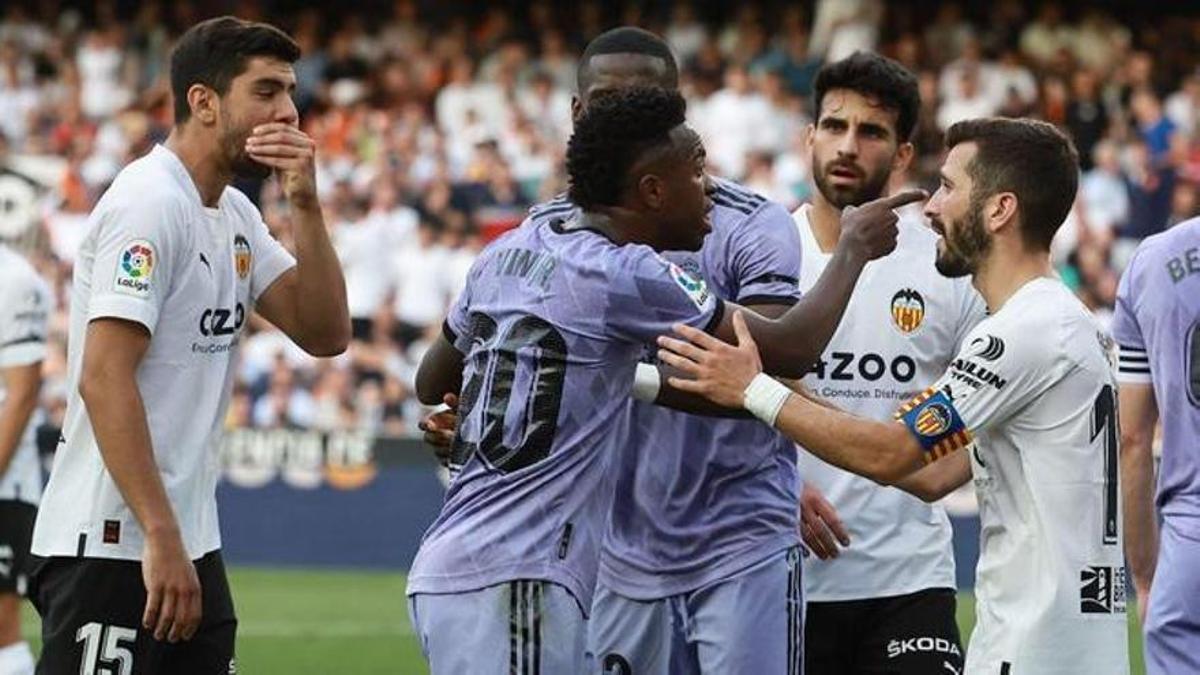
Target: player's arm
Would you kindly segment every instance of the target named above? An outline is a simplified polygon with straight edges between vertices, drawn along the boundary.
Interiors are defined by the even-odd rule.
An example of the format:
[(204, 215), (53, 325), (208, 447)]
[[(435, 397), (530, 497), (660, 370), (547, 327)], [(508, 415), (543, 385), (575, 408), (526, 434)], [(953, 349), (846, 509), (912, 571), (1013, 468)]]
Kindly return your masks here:
[(968, 482), (972, 475), (968, 449), (963, 448), (955, 451), (939, 460), (924, 467), (896, 482), (895, 486), (927, 502), (931, 503), (941, 499)]
[[(843, 213), (841, 221), (842, 231), (834, 253), (818, 281), (800, 301), (776, 320), (747, 313), (745, 320), (750, 332), (759, 348), (764, 369), (769, 374), (795, 378), (803, 377), (820, 357), (835, 332), (865, 264), (891, 252), (896, 246), (898, 216), (892, 210), (928, 197), (924, 191), (914, 190), (879, 199)], [(719, 338), (731, 343), (736, 337), (731, 318), (740, 308), (728, 302), (727, 310), (713, 332)]]
[(257, 310), (307, 352), (315, 356), (333, 356), (344, 352), (350, 340), (350, 326), (344, 278), (336, 253), (330, 241), (317, 197), (315, 177), (315, 143), (298, 129), (283, 122), (262, 125), (247, 141), (247, 151), (253, 159), (277, 170), (283, 191), (291, 206), (296, 250), (296, 266), (281, 275), (258, 299)]
[(198, 627), (201, 616), (201, 590), (196, 571), (185, 550), (179, 526), (164, 487), (154, 455), (144, 404), (136, 380), (137, 369), (150, 344), (150, 332), (141, 324), (124, 319), (100, 318), (90, 322), (86, 332), (79, 390), (93, 428), (103, 462), (126, 503), (137, 519), (146, 538), (142, 562), (148, 597), (142, 626), (153, 631), (156, 639), (173, 641), (190, 639)]
[(446, 394), (456, 394), (461, 391), (464, 360), (463, 354), (452, 344), (444, 331), (435, 340), (433, 344), (425, 353), (417, 372), (415, 385), (418, 398), (424, 405), (435, 406), (443, 402)]
[(1137, 591), (1140, 611), (1143, 618), (1157, 562), (1159, 535), (1154, 496), (1155, 484), (1152, 445), (1159, 414), (1152, 384), (1121, 382), (1119, 390), (1120, 463), (1124, 525), (1125, 552)]
[(769, 394), (774, 400), (764, 403), (754, 401), (754, 396), (748, 388), (762, 370), (754, 340), (742, 315), (740, 311), (731, 319), (738, 345), (734, 346), (687, 326), (678, 326), (676, 330), (691, 342), (668, 337), (660, 338), (660, 359), (685, 372), (691, 379), (672, 378), (669, 384), (682, 390), (703, 395), (726, 407), (744, 406), (760, 417), (762, 407), (772, 408), (773, 426), (828, 463), (886, 484), (900, 480), (923, 465), (925, 454), (922, 447), (903, 425), (863, 419), (817, 403), (784, 387), (777, 387)]
[(4, 383), (5, 398), (0, 405), (0, 477), (5, 474), (21, 440), (37, 405), (42, 379), (41, 373), (42, 363), (40, 359), (32, 363), (0, 368), (0, 378)]

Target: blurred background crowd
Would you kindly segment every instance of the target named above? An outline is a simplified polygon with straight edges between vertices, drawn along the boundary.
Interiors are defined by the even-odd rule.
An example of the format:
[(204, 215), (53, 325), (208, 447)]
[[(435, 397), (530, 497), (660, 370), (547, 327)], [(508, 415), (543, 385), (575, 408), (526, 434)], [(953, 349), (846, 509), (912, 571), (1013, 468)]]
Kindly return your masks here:
[[(360, 429), (380, 434), (410, 434), (422, 411), (410, 392), (416, 363), (484, 243), (521, 220), (529, 206), (566, 189), (563, 164), (577, 56), (590, 38), (617, 24), (637, 24), (665, 36), (678, 57), (692, 125), (704, 136), (712, 169), (792, 208), (808, 200), (812, 189), (803, 133), (812, 116), (811, 87), (818, 67), (860, 49), (886, 53), (919, 74), (923, 107), (916, 135), (917, 160), (897, 182), (935, 188), (944, 128), (958, 120), (989, 115), (1037, 115), (1068, 130), (1080, 150), (1081, 190), (1054, 249), (1061, 274), (1102, 318), (1112, 305), (1120, 272), (1136, 242), (1200, 212), (1200, 16), (1171, 3), (1102, 3), (1088, 8), (1012, 0), (985, 3), (822, 0), (795, 3), (711, 2), (574, 3), (348, 2), (313, 10), (279, 2), (7, 2), (0, 18), (0, 237), (32, 253), (38, 267), (53, 284), (59, 300), (44, 394), (51, 420), (60, 421), (64, 404), (66, 313), (73, 257), (92, 206), (121, 167), (166, 137), (171, 121), (166, 65), (173, 38), (196, 21), (223, 12), (274, 23), (291, 32), (305, 52), (295, 66), (302, 127), (319, 142), (319, 180), (326, 220), (345, 269), (355, 340), (346, 355), (322, 362), (308, 358), (271, 327), (255, 322), (245, 335), (229, 425), (268, 428)], [(241, 185), (262, 208), (267, 225), (280, 240), (290, 245), (288, 211), (273, 183)]]

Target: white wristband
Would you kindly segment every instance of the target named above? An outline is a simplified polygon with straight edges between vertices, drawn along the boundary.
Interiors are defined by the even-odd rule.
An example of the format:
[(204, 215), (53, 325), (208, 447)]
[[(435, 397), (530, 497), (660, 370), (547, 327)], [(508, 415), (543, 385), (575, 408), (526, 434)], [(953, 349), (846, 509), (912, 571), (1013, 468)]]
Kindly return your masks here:
[(661, 386), (660, 374), (657, 367), (649, 364), (639, 363), (636, 368), (632, 394), (636, 400), (652, 403), (657, 399)]
[(764, 373), (758, 373), (744, 391), (744, 408), (762, 421), (773, 427), (780, 410), (791, 393), (789, 388)]

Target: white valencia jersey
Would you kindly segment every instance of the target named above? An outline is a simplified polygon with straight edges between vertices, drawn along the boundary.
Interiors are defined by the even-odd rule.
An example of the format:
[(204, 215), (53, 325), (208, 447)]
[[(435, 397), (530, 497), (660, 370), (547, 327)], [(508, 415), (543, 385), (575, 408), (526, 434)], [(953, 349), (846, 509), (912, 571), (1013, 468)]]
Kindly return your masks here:
[(1058, 279), (1038, 278), (1022, 286), (998, 311), (970, 331), (960, 354), (935, 386), (932, 400), (940, 400), (941, 409), (919, 419), (926, 429), (943, 427), (939, 420), (960, 421), (976, 440), (969, 449), (981, 520), (981, 552), (975, 585), (977, 619), (967, 655), (967, 674), (1128, 674), (1126, 607), (1118, 476), (1117, 415), (1112, 343), (1077, 298)]
[[(842, 319), (817, 366), (802, 380), (809, 389), (846, 411), (867, 418), (890, 421), (896, 408), (942, 376), (967, 332), (985, 316), (984, 303), (967, 278), (950, 279), (935, 271), (937, 235), (918, 220), (902, 219), (896, 251), (865, 266)], [(951, 544), (952, 530), (944, 508), (828, 464), (808, 452), (800, 452), (801, 474), (831, 501), (849, 530), (852, 542), (836, 559), (823, 561), (811, 556), (805, 560), (805, 599), (818, 602), (866, 599), (901, 595), (932, 588), (955, 588), (955, 570)], [(800, 279), (801, 290), (807, 293), (819, 278), (831, 256), (821, 250), (814, 235), (805, 204), (793, 214), (802, 239), (804, 264)]]
[[(157, 145), (149, 154), (124, 168), (90, 215), (89, 228), (76, 259), (70, 314), (66, 421), (33, 535), (32, 552), (41, 556), (74, 556), (136, 560), (142, 558), (143, 533), (106, 468), (78, 389), (87, 324), (94, 319), (117, 318), (143, 324), (152, 336), (137, 373), (137, 383), (143, 402), (156, 461), (189, 556), (194, 560), (220, 547), (215, 491), (218, 474), (218, 445), (233, 380), (235, 356), (241, 333), (257, 298), (295, 261), (270, 235), (256, 208), (242, 192), (227, 187), (215, 208), (205, 208), (186, 168), (169, 149)], [(143, 412), (130, 410), (130, 418)]]
[[(48, 320), (52, 307), (52, 296), (47, 286), (30, 263), (12, 249), (0, 244), (0, 370), (37, 364), (45, 359)], [(35, 440), (35, 431), (42, 419), (41, 409), (35, 409), (6, 469), (0, 476), (0, 500), (17, 500), (36, 505), (42, 492), (42, 473)], [(7, 397), (4, 380), (0, 376), (0, 408)]]

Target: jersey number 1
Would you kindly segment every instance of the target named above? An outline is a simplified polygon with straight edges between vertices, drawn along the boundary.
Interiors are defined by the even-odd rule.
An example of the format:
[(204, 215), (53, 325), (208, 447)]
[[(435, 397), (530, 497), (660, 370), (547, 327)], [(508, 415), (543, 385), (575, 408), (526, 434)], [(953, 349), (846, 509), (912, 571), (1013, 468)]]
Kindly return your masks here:
[(1094, 442), (1102, 436), (1104, 461), (1103, 526), (1103, 544), (1114, 545), (1118, 542), (1118, 441), (1117, 399), (1116, 393), (1111, 385), (1104, 385), (1094, 403), (1092, 416), (1090, 440)]
[[(532, 465), (548, 456), (556, 433), (567, 363), (566, 341), (551, 324), (535, 316), (523, 316), (502, 336), (498, 335), (497, 324), (492, 318), (480, 313), (471, 313), (470, 320), (472, 342), (481, 345), (473, 350), (471, 376), (464, 385), (460, 402), (459, 419), (465, 422), (479, 404), (483, 405), (478, 442), (464, 441), (461, 431), (455, 438), (452, 450), (452, 465), (463, 466), (476, 451), (495, 469), (503, 473), (513, 472)], [(522, 408), (518, 424), (522, 425), (518, 443), (511, 447), (505, 444), (505, 424), (517, 382), (519, 355), (530, 355), (532, 364), (528, 377), (523, 379), (528, 390), (518, 399)]]

